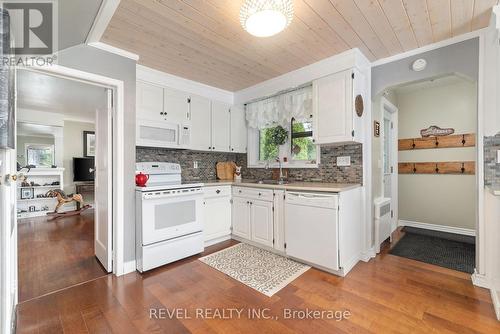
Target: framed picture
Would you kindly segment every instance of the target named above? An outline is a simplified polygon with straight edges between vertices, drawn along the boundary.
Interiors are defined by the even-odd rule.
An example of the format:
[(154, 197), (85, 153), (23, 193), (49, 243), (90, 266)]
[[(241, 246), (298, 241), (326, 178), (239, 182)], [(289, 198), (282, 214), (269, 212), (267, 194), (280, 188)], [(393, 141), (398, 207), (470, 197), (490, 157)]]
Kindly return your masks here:
[(32, 188), (22, 188), (21, 191), (21, 199), (32, 199), (34, 196), (34, 189)]
[(374, 121), (374, 135), (375, 137), (379, 137), (380, 135), (380, 123), (378, 121)]
[(91, 131), (83, 131), (83, 149), (84, 157), (95, 157), (95, 132)]

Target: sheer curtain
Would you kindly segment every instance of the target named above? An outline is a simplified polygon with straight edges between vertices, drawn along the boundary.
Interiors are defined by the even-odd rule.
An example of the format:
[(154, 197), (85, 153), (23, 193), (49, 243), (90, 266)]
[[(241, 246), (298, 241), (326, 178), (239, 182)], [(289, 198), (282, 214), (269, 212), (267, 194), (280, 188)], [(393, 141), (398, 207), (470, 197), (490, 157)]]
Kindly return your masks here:
[(312, 86), (308, 86), (303, 88), (266, 99), (247, 104), (246, 107), (246, 119), (250, 128), (261, 129), (280, 125), (285, 128), (289, 127), (292, 118), (299, 122), (303, 122), (309, 120), (312, 116)]

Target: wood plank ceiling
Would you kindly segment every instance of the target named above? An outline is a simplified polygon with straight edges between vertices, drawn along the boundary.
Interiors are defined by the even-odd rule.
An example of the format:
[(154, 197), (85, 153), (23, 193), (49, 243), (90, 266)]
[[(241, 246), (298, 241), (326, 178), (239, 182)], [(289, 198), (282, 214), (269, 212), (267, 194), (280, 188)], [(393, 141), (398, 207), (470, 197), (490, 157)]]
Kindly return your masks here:
[(371, 61), (413, 49), (487, 26), (492, 6), (499, 0), (294, 0), (295, 14), (291, 25), (280, 34), (267, 38), (253, 37), (241, 28), (239, 20), (239, 9), (244, 0), (122, 0), (101, 41), (140, 55), (139, 63), (166, 72), (227, 90), (236, 91), (334, 55), (357, 46)]

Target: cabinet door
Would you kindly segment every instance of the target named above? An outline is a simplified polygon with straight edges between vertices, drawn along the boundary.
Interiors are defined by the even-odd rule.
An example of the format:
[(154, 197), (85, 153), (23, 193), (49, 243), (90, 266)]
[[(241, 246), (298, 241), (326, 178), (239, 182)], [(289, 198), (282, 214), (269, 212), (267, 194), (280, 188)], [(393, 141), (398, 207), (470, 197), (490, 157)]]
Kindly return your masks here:
[(256, 200), (251, 200), (250, 208), (251, 226), (252, 241), (256, 242), (269, 247), (273, 247), (273, 203), (271, 202)]
[(136, 118), (157, 121), (163, 119), (163, 108), (164, 98), (163, 96), (164, 92), (162, 87), (138, 81), (136, 85), (136, 97), (137, 113)]
[(232, 233), (237, 236), (250, 240), (251, 239), (250, 228), (250, 209), (249, 200), (245, 198), (241, 197), (233, 197), (232, 210)]
[(202, 97), (196, 96), (192, 96), (190, 106), (191, 132), (190, 149), (197, 150), (210, 150), (211, 146), (211, 119), (210, 100)]
[(226, 104), (214, 101), (212, 103), (212, 150), (222, 152), (229, 152), (230, 148), (230, 106)]
[(164, 97), (164, 112), (166, 113), (165, 120), (172, 123), (178, 123), (182, 124), (188, 121), (189, 117), (189, 94), (169, 88), (165, 88)]
[(247, 129), (245, 117), (244, 106), (231, 106), (230, 119), (231, 124), (230, 129), (230, 140), (231, 152), (240, 153), (246, 153), (247, 149)]
[(230, 196), (222, 196), (205, 199), (204, 236), (204, 240), (207, 241), (226, 236), (231, 234), (231, 209)]
[(353, 137), (352, 133), (353, 129), (352, 102), (352, 71), (348, 70), (318, 79), (313, 82), (313, 100), (314, 128), (313, 135), (317, 144), (328, 144), (352, 141)]

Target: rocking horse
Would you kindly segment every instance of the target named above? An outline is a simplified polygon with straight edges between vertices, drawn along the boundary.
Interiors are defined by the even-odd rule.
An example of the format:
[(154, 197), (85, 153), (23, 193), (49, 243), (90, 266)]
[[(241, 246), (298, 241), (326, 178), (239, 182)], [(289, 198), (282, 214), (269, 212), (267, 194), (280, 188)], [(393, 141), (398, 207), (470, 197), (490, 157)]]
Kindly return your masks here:
[[(49, 190), (45, 195), (45, 197), (54, 197), (57, 199), (58, 203), (55, 208), (54, 212), (48, 213), (46, 215), (58, 216), (56, 217), (67, 216), (78, 215), (83, 211), (88, 209), (92, 206), (88, 205), (84, 205), (83, 198), (81, 194), (71, 194), (67, 195), (63, 190), (59, 189), (55, 189), (53, 190)], [(68, 203), (73, 203), (71, 202), (76, 202), (77, 206), (77, 210), (62, 212), (57, 211), (63, 206)]]

